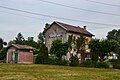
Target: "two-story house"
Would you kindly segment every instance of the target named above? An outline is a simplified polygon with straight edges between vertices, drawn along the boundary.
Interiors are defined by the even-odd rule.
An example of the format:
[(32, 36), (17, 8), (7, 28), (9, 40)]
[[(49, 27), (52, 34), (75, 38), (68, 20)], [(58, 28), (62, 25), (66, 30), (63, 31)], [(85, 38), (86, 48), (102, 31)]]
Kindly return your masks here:
[[(85, 51), (86, 53), (90, 53), (90, 48), (89, 50), (88, 45), (92, 37), (93, 36), (95, 36), (93, 34), (86, 30), (86, 26), (81, 27), (77, 26), (70, 25), (68, 24), (55, 21), (50, 25), (48, 26), (50, 27), (45, 28), (44, 31), (45, 36), (45, 40), (46, 48), (47, 46), (49, 50), (50, 49), (52, 42), (57, 38), (58, 38), (62, 40), (62, 42), (66, 42), (68, 39), (70, 35), (74, 35), (73, 36), (76, 40), (79, 36), (80, 37), (81, 34), (85, 36), (85, 44), (86, 42), (85, 49), (86, 47)], [(87, 55), (83, 55), (83, 57), (88, 57), (86, 56), (90, 57)]]

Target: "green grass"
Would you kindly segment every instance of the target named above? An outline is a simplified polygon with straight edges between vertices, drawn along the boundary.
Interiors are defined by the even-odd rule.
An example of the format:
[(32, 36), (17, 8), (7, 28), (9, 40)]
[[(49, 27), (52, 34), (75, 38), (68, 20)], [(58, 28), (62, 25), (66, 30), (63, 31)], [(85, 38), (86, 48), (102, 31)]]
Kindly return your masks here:
[(0, 80), (120, 80), (120, 70), (114, 69), (106, 69), (90, 68), (76, 67), (62, 66), (46, 65), (39, 65), (31, 64), (27, 65), (23, 64), (0, 64)]

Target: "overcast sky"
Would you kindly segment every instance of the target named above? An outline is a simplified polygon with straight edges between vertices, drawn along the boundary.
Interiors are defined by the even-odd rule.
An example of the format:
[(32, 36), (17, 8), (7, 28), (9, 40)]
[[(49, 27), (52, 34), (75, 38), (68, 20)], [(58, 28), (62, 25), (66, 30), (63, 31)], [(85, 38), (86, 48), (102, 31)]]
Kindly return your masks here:
[[(79, 21), (71, 21), (67, 20), (59, 19), (37, 15), (14, 11), (6, 9), (0, 7), (0, 37), (4, 39), (4, 41), (9, 41), (15, 39), (15, 38), (20, 31), (26, 39), (28, 37), (34, 37), (36, 41), (37, 40), (37, 36), (39, 33), (39, 32), (43, 31), (45, 23), (51, 23), (54, 21), (58, 21), (69, 24), (79, 26), (87, 26), (87, 30), (94, 34), (96, 38), (105, 38), (107, 34), (107, 32), (112, 30), (113, 29), (120, 29), (120, 26), (114, 26), (100, 25), (87, 23), (79, 22), (81, 21), (86, 21), (100, 23), (118, 25), (120, 25), (120, 0), (91, 0), (99, 2), (113, 5), (113, 6), (96, 3), (91, 2), (87, 0), (45, 0), (48, 1), (65, 5), (80, 8), (81, 9), (76, 9), (74, 9), (62, 6), (52, 4), (40, 1), (41, 0), (0, 0), (0, 6), (6, 6), (6, 7), (18, 9), (31, 12), (47, 15), (60, 17), (65, 18), (67, 18), (77, 20), (81, 20), (78, 22)], [(109, 13), (114, 15), (104, 14), (98, 13), (81, 10), (79, 10), (82, 9), (92, 10), (100, 12)], [(117, 14), (117, 16), (115, 15), (114, 14)], [(114, 6), (117, 5), (119, 6)]]

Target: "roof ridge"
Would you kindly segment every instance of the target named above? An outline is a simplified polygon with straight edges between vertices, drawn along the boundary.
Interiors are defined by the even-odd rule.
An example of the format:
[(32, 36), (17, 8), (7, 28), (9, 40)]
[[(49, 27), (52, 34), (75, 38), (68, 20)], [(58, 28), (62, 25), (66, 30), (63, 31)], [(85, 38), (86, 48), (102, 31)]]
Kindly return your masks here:
[(61, 22), (57, 21), (54, 21), (54, 22), (63, 24), (75, 27), (79, 27), (81, 26), (76, 26), (74, 25)]

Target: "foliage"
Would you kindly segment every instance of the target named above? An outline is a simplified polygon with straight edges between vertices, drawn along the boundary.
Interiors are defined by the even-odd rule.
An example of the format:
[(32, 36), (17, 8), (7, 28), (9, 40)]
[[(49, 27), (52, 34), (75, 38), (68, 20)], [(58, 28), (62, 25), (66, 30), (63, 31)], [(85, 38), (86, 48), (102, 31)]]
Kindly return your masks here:
[(76, 40), (77, 51), (78, 53), (80, 49), (80, 51), (85, 51), (85, 37), (83, 35), (79, 35), (81, 36), (77, 39)]
[(106, 57), (107, 53), (112, 52), (119, 52), (120, 51), (119, 47), (120, 49), (120, 46), (118, 42), (119, 41), (113, 40), (102, 40), (96, 39), (92, 39), (89, 45), (90, 48), (92, 52), (92, 60), (97, 61), (98, 59), (98, 57), (100, 57), (100, 61), (103, 61), (105, 55)]
[(64, 60), (58, 59), (55, 59), (49, 58), (47, 63), (51, 65), (66, 65), (68, 63)]
[(115, 40), (106, 40), (105, 43), (105, 45), (107, 52), (116, 52), (116, 53), (120, 51), (118, 51), (120, 47), (120, 46), (119, 42)]
[(75, 56), (71, 55), (70, 62), (70, 66), (78, 66), (79, 64), (79, 58), (78, 60), (77, 56)]
[(35, 60), (35, 64), (41, 64), (41, 56), (42, 55), (38, 54)]
[(95, 62), (94, 62), (91, 60), (87, 60), (80, 64), (81, 67), (94, 67), (95, 66)]
[(65, 43), (61, 43), (63, 42), (59, 39), (57, 39), (53, 41), (52, 44), (51, 48), (50, 49), (50, 53), (51, 55), (55, 55), (58, 59), (62, 59), (60, 58), (64, 55), (66, 55), (68, 49), (68, 45)]
[(14, 40), (15, 44), (24, 44), (25, 39), (24, 38), (22, 34), (23, 33), (18, 33), (17, 38), (16, 36), (16, 40)]
[(68, 47), (72, 47), (71, 46), (73, 42), (73, 35), (69, 35), (68, 41), (66, 42), (68, 45)]
[(0, 51), (0, 60), (2, 60), (6, 59), (6, 55), (7, 51), (6, 48), (2, 48)]
[(38, 37), (38, 41), (36, 42), (38, 42), (38, 46), (41, 47), (44, 43), (44, 37), (43, 33), (39, 33)]
[(43, 64), (47, 63), (48, 59), (48, 50), (46, 46), (45, 45), (44, 43), (40, 48), (40, 50), (38, 56), (37, 55), (35, 63), (39, 64)]
[(113, 66), (113, 68), (120, 69), (120, 58), (118, 59), (117, 59), (111, 62)]
[(40, 52), (40, 50), (39, 49), (35, 49), (34, 51), (34, 55), (37, 54), (41, 53)]
[(0, 49), (4, 48), (3, 47), (3, 45), (7, 45), (7, 42), (4, 42), (2, 38), (0, 38)]
[(31, 37), (28, 37), (28, 40), (26, 40), (25, 39), (24, 44), (27, 45), (31, 46), (37, 49), (39, 48), (38, 45), (38, 43), (33, 40), (35, 38)]
[(102, 62), (97, 62), (95, 65), (96, 68), (109, 68), (109, 67), (108, 63)]
[(28, 37), (28, 39), (26, 41), (21, 33), (20, 33), (19, 32), (16, 38), (16, 40), (11, 41), (7, 44), (9, 45), (14, 44), (19, 44), (28, 45), (33, 47), (37, 49), (38, 47), (38, 43), (34, 41), (34, 37)]
[(108, 32), (107, 37), (107, 39), (111, 40), (111, 39), (119, 41), (120, 39), (120, 28), (119, 30), (113, 29), (113, 30)]
[(97, 61), (98, 59), (98, 57), (100, 53), (99, 47), (100, 49), (100, 44), (99, 39), (93, 39), (90, 41), (89, 48), (91, 49), (92, 55), (92, 59), (93, 61)]

